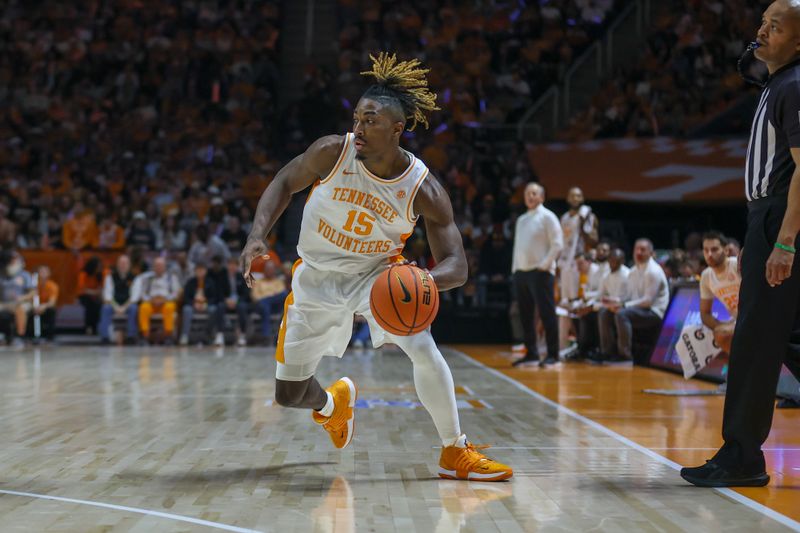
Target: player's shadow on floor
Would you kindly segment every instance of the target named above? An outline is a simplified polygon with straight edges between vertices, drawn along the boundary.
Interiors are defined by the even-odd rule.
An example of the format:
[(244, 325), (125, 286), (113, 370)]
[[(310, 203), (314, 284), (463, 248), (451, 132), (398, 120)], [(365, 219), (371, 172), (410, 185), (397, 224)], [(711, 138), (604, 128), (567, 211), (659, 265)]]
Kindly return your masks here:
[[(157, 482), (162, 484), (200, 486), (212, 484), (220, 484), (227, 485), (270, 478), (290, 480), (304, 478), (310, 481), (327, 479), (326, 472), (322, 467), (339, 464), (335, 462), (308, 462), (306, 463), (291, 463), (282, 465), (246, 468), (232, 468), (208, 469), (196, 472), (174, 472), (163, 474), (150, 471), (127, 470), (114, 475), (113, 479), (134, 484), (144, 484), (152, 482)], [(306, 473), (302, 470), (311, 470)]]
[[(315, 488), (322, 488), (332, 480), (337, 473), (327, 466), (340, 464), (338, 462), (321, 462), (293, 463), (281, 465), (249, 468), (211, 469), (195, 472), (181, 472), (161, 473), (137, 470), (127, 470), (114, 475), (113, 480), (136, 486), (154, 483), (176, 487), (203, 490), (209, 486), (225, 486), (269, 479), (271, 488), (289, 492), (300, 492)], [(422, 477), (410, 479), (406, 476), (377, 479), (356, 474), (350, 484), (376, 484), (416, 482), (438, 482), (443, 481), (438, 476)]]

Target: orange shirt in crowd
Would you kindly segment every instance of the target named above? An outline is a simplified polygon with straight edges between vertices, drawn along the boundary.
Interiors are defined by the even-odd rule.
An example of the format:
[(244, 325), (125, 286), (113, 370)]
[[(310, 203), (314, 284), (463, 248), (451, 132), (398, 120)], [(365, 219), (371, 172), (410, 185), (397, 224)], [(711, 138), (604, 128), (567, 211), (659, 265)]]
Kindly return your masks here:
[(52, 280), (48, 279), (43, 285), (40, 281), (38, 288), (40, 305), (43, 305), (47, 303), (52, 299), (56, 301), (58, 300), (59, 292), (59, 286)]
[(62, 231), (62, 240), (65, 248), (70, 249), (96, 248), (98, 244), (98, 231), (93, 213), (88, 211), (81, 214), (76, 215), (65, 222)]
[(80, 271), (78, 279), (78, 294), (82, 294), (87, 290), (102, 290), (102, 276), (99, 280), (96, 276), (90, 276), (84, 271)]

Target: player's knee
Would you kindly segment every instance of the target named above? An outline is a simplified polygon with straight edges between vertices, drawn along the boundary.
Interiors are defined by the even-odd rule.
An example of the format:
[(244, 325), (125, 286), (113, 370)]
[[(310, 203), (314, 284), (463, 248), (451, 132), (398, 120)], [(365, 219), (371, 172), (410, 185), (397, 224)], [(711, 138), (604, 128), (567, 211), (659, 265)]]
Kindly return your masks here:
[(279, 380), (276, 383), (275, 400), (277, 404), (286, 407), (295, 407), (301, 404), (305, 391), (301, 382), (290, 382)]
[(423, 345), (419, 346), (416, 346), (415, 349), (409, 349), (406, 353), (415, 366), (426, 366), (435, 367), (444, 362), (444, 359), (441, 353), (435, 346)]

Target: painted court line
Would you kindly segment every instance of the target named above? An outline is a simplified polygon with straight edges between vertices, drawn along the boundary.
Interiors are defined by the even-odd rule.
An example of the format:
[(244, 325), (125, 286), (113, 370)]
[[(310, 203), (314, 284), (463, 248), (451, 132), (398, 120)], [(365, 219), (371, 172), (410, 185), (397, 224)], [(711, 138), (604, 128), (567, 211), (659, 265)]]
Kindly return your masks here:
[(248, 529), (205, 520), (182, 516), (169, 513), (100, 502), (83, 500), (31, 493), (5, 490), (0, 490), (0, 494), (4, 494), (78, 504), (110, 509), (135, 513), (199, 525), (240, 533), (263, 533), (256, 530)]
[[(493, 444), (492, 449), (512, 449), (557, 450), (625, 450), (630, 448), (627, 446), (612, 446), (608, 447), (586, 446), (495, 446)], [(717, 451), (719, 448), (701, 447), (649, 447), (648, 450), (671, 451)], [(800, 451), (800, 448), (762, 448), (763, 451)], [(800, 468), (793, 468), (796, 470), (800, 470)]]
[[(457, 350), (450, 348), (452, 352), (456, 354), (493, 375), (511, 384), (516, 388), (563, 413), (587, 425), (644, 454), (658, 462), (675, 470), (679, 471), (682, 466), (590, 419), (550, 399), (527, 387), (520, 382), (480, 362)], [(800, 532), (800, 523), (780, 513), (742, 495), (729, 488), (715, 488), (714, 490), (743, 505), (770, 518), (791, 529)]]

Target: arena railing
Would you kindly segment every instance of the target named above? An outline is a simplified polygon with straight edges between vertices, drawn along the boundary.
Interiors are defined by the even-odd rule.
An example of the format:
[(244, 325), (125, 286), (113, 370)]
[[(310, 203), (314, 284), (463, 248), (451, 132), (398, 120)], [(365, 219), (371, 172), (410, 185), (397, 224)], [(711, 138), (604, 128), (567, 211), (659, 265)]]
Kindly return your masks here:
[[(577, 58), (566, 72), (560, 84), (556, 84), (547, 91), (527, 110), (518, 124), (518, 137), (519, 141), (540, 142), (551, 140), (556, 132), (565, 126), (573, 113), (587, 105), (598, 88), (605, 74), (612, 71), (633, 58), (640, 52), (640, 43), (645, 37), (652, 18), (652, 0), (635, 0), (625, 7), (610, 25), (602, 39), (594, 43)], [(529, 124), (537, 124), (541, 126), (538, 130), (529, 128)]]

